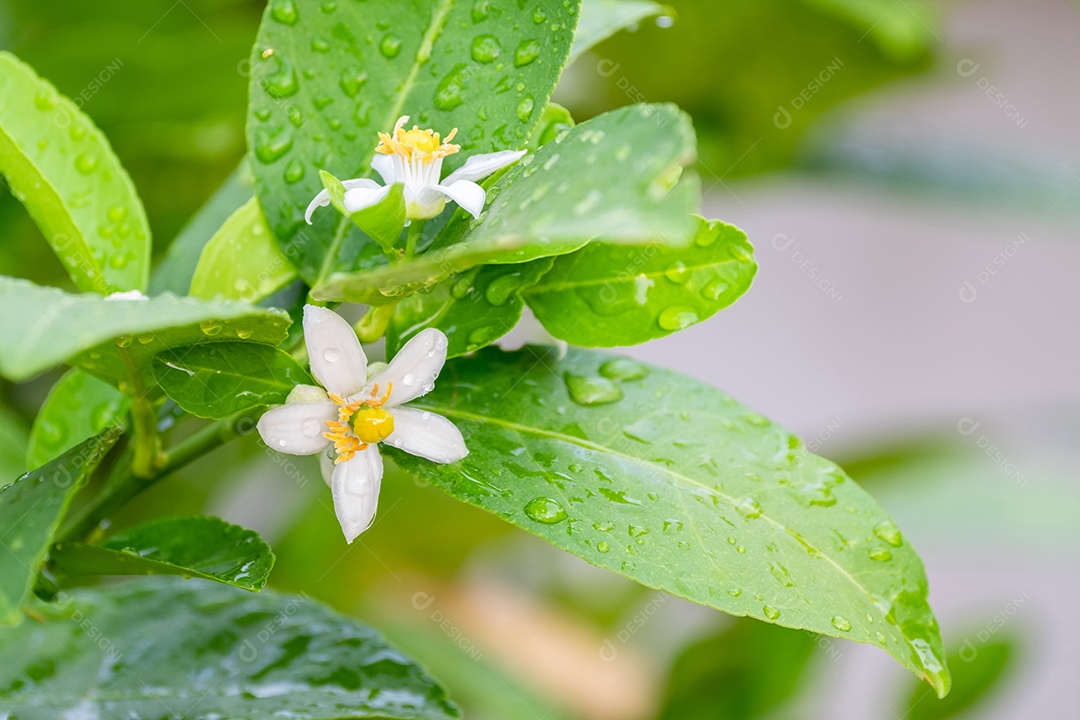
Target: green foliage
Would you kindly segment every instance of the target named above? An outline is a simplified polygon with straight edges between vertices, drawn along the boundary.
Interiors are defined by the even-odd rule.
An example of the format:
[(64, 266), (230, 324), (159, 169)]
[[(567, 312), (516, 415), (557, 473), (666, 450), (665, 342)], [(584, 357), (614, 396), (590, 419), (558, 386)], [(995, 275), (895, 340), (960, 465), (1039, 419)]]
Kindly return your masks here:
[(274, 563), (274, 556), (269, 546), (254, 532), (212, 517), (186, 517), (153, 521), (120, 533), (97, 545), (74, 542), (55, 545), (50, 552), (49, 565), (60, 579), (102, 575), (179, 575), (213, 580), (251, 591), (262, 590)]
[(983, 702), (996, 691), (1015, 668), (1018, 641), (1009, 636), (998, 636), (977, 644), (969, 640), (959, 647), (951, 649), (947, 657), (948, 664), (953, 674), (954, 691), (947, 697), (937, 702), (930, 696), (924, 686), (913, 684), (908, 693), (904, 720), (945, 720), (970, 716), (969, 711)]
[(805, 680), (805, 672), (818, 640), (813, 634), (790, 632), (782, 628), (739, 619), (730, 627), (686, 647), (675, 660), (669, 674), (665, 703), (659, 715), (660, 720), (752, 720), (769, 717), (791, 699)]
[[(173, 580), (148, 580), (63, 595), (58, 604), (35, 606), (45, 621), (0, 633), (0, 704), (23, 720), (48, 720), (77, 712), (106, 717), (220, 717), (268, 720), (285, 714), (317, 720), (376, 718), (411, 720), (446, 720), (460, 716), (441, 688), (416, 665), (390, 647), (370, 628), (333, 612), (304, 595), (292, 596), (268, 591), (253, 595), (219, 584)], [(94, 632), (83, 629), (88, 621)]]
[(609, 347), (638, 344), (675, 332), (707, 319), (742, 296), (748, 290), (757, 268), (749, 241), (740, 229), (722, 222), (700, 219), (694, 244), (686, 249), (655, 245), (636, 247), (592, 244), (574, 253), (556, 259), (553, 269), (539, 282), (524, 290), (526, 301), (549, 332), (556, 337), (583, 347)]
[(480, 264), (516, 263), (573, 252), (592, 240), (614, 243), (659, 243), (683, 247), (691, 241), (697, 224), (691, 215), (699, 204), (697, 179), (691, 176), (678, 182), (683, 166), (693, 160), (694, 140), (688, 117), (673, 106), (638, 105), (620, 109), (576, 126), (511, 167), (488, 191), (488, 206), (478, 221), (457, 213), (428, 250), (416, 259), (361, 272), (336, 274), (312, 290), (312, 296), (321, 300), (386, 303)]
[(580, 0), (536, 8), (510, 4), (500, 6), (463, 0), (419, 0), (409, 3), (381, 3), (376, 11), (363, 4), (339, 3), (326, 12), (314, 3), (273, 2), (268, 5), (253, 48), (249, 103), (248, 144), (253, 152), (257, 194), (272, 228), (306, 281), (315, 285), (335, 270), (350, 270), (357, 256), (347, 240), (349, 223), (336, 218), (305, 228), (302, 211), (321, 188), (318, 169), (351, 179), (368, 171), (379, 131), (389, 132), (400, 115), (411, 115), (413, 122), (445, 132), (458, 126), (462, 154), (448, 159), (450, 167), (466, 155), (522, 147), (553, 91), (574, 36)]
[(0, 527), (4, 528), (4, 543), (0, 557), (0, 625), (14, 625), (22, 620), (22, 605), (26, 602), (48, 548), (72, 497), (120, 436), (120, 430), (113, 429), (80, 444), (46, 465), (29, 473), (0, 489)]
[(648, 0), (585, 0), (568, 62), (572, 62), (582, 54), (619, 31), (636, 24), (649, 17), (671, 13), (671, 8)]
[(552, 266), (552, 258), (544, 258), (527, 263), (485, 266), (472, 269), (442, 282), (429, 291), (412, 294), (397, 305), (387, 330), (387, 350), (394, 354), (412, 337), (426, 327), (434, 327), (443, 331), (448, 337), (448, 357), (456, 357), (489, 345), (508, 333), (520, 320), (524, 306), (522, 291), (536, 283)]
[(26, 468), (26, 449), (29, 442), (29, 434), (25, 424), (15, 413), (8, 408), (0, 404), (0, 478), (13, 478), (23, 474)]
[(880, 646), (945, 694), (949, 683), (937, 625), (928, 605), (926, 577), (920, 559), (883, 510), (835, 465), (808, 452), (799, 439), (724, 394), (676, 373), (601, 354), (573, 350), (562, 362), (488, 350), (469, 360), (457, 360), (432, 392), (412, 405), (449, 417), (463, 433), (471, 454), (457, 465), (436, 465), (394, 451), (393, 458), (403, 469), (580, 557), (647, 585), (733, 614)]
[(193, 274), (189, 292), (191, 296), (206, 299), (234, 299), (253, 303), (264, 299), (296, 278), (296, 270), (278, 247), (271, 234), (257, 200), (252, 197), (230, 216), (204, 246)]
[(282, 311), (259, 309), (239, 302), (212, 302), (166, 295), (144, 300), (110, 300), (93, 294), (71, 295), (52, 288), (39, 287), (25, 281), (0, 277), (0, 302), (7, 311), (0, 318), (0, 333), (6, 340), (0, 348), (0, 374), (12, 380), (23, 380), (60, 363), (67, 362), (113, 382), (149, 382), (151, 358), (161, 350), (200, 343), (244, 340), (275, 345), (284, 339), (290, 320)]
[(26, 451), (26, 466), (33, 469), (41, 466), (74, 446), (112, 426), (123, 426), (125, 417), (130, 407), (130, 399), (113, 386), (81, 370), (71, 369), (62, 376), (53, 387), (35, 418)]
[(145, 288), (149, 278), (150, 236), (146, 215), (131, 182), (103, 135), (72, 101), (58, 95), (54, 87), (9, 53), (0, 52), (0, 95), (6, 100), (0, 110), (0, 169), (13, 193), (27, 208), (76, 285), (82, 290), (103, 293)]
[(282, 403), (297, 384), (313, 384), (311, 376), (288, 354), (274, 347), (252, 343), (232, 342), (170, 349), (156, 355), (153, 366), (154, 376), (166, 394), (188, 413), (204, 418), (225, 418), (247, 409)]

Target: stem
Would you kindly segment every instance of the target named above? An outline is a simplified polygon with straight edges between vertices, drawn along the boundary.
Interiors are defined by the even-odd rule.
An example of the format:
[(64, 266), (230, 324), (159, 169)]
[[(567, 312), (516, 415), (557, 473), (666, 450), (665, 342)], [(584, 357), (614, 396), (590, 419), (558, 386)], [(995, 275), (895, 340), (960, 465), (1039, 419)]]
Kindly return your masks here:
[(406, 261), (410, 260), (414, 257), (417, 245), (422, 233), (426, 220), (413, 220), (409, 226), (407, 235), (405, 252), (404, 257)]
[(131, 410), (133, 420), (134, 440), (134, 456), (131, 463), (132, 471), (135, 475), (146, 478), (153, 475), (160, 460), (159, 452), (160, 444), (157, 432), (157, 417), (152, 404), (143, 396), (133, 398)]
[(156, 469), (150, 476), (140, 476), (135, 473), (134, 458), (138, 458), (138, 446), (132, 451), (125, 451), (108, 477), (100, 495), (61, 531), (56, 541), (63, 542), (82, 540), (92, 533), (104, 519), (113, 514), (136, 496), (160, 480), (229, 441), (249, 431), (254, 426), (255, 416), (250, 410), (231, 417), (216, 421), (202, 428), (175, 446), (166, 454), (161, 455)]
[(364, 343), (373, 343), (385, 335), (389, 322), (392, 317), (397, 303), (396, 302), (385, 305), (369, 307), (365, 315), (357, 324), (355, 328), (360, 340)]

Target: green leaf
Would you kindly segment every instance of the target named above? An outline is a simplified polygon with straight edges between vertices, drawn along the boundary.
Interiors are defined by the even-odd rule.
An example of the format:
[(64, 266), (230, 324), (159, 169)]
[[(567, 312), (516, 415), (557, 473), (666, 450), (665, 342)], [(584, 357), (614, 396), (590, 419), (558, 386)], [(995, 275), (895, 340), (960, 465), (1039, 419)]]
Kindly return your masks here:
[(240, 208), (253, 197), (252, 182), (246, 159), (186, 224), (177, 237), (171, 242), (165, 255), (153, 270), (150, 283), (150, 294), (170, 293), (181, 295), (188, 292), (199, 260), (204, 247), (223, 224)]
[(813, 634), (794, 633), (778, 627), (740, 619), (732, 626), (685, 648), (675, 660), (669, 674), (666, 697), (659, 720), (749, 720), (781, 716), (774, 713), (796, 694), (802, 682), (806, 681), (806, 670), (818, 640)]
[(26, 450), (29, 440), (29, 434), (25, 422), (7, 407), (0, 405), (0, 478), (9, 478), (17, 477), (26, 471)]
[(72, 447), (112, 426), (122, 427), (130, 405), (130, 398), (111, 385), (81, 370), (71, 369), (60, 378), (50, 391), (34, 422), (26, 452), (27, 468), (38, 468)]
[(417, 259), (362, 272), (337, 274), (311, 291), (315, 299), (383, 304), (483, 263), (510, 264), (569, 253), (594, 240), (615, 243), (659, 243), (683, 247), (692, 240), (697, 224), (691, 216), (699, 204), (696, 176), (678, 182), (683, 166), (694, 159), (694, 136), (688, 117), (672, 105), (634, 105), (601, 115), (577, 126), (514, 165), (488, 190), (488, 206), (478, 221), (456, 214), (431, 248)]
[(974, 717), (969, 711), (987, 700), (1015, 668), (1018, 642), (1013, 637), (1001, 636), (982, 641), (977, 633), (986, 631), (985, 627), (973, 628), (972, 634), (979, 642), (968, 640), (958, 648), (953, 648), (948, 655), (948, 664), (954, 676), (955, 689), (943, 700), (938, 701), (931, 697), (925, 686), (913, 685), (908, 693), (906, 720), (946, 720), (951, 718)]
[(20, 720), (52, 720), (57, 717), (150, 718), (163, 717), (272, 719), (285, 716), (313, 720), (380, 718), (410, 720), (446, 720), (460, 716), (443, 691), (419, 666), (385, 643), (375, 631), (353, 619), (334, 612), (305, 595), (291, 596), (267, 590), (254, 595), (212, 582), (148, 579), (109, 587), (61, 594), (58, 604), (38, 606), (44, 621), (0, 633), (0, 704)]
[(309, 228), (303, 222), (304, 209), (321, 188), (317, 170), (327, 170), (340, 177), (355, 178), (367, 171), (378, 141), (376, 131), (389, 132), (401, 114), (445, 134), (457, 126), (462, 153), (448, 158), (447, 171), (470, 155), (522, 147), (554, 89), (570, 49), (581, 0), (543, 5), (477, 3), (472, 0), (418, 0), (409, 3), (381, 2), (375, 5), (342, 2), (332, 7), (314, 2), (275, 2), (268, 5), (253, 48), (247, 140), (255, 161), (256, 191), (275, 235), (298, 265), (302, 277), (314, 285), (334, 269), (349, 269), (351, 260), (346, 249), (348, 221), (322, 221)]
[(13, 278), (0, 277), (0, 303), (6, 310), (0, 317), (0, 336), (6, 339), (0, 347), (0, 375), (15, 381), (24, 380), (65, 361), (112, 382), (146, 382), (150, 380), (150, 362), (153, 356), (165, 349), (199, 343), (244, 340), (276, 345), (285, 338), (290, 321), (288, 315), (280, 311), (263, 309), (237, 302), (214, 302), (164, 295), (144, 300), (110, 300), (94, 294), (73, 295)]
[(4, 529), (0, 549), (0, 625), (12, 625), (22, 621), (21, 607), (26, 602), (48, 548), (74, 493), (86, 480), (122, 433), (117, 429), (112, 429), (75, 447), (41, 468), (34, 470), (0, 489), (0, 528)]
[(103, 293), (145, 288), (148, 280), (150, 252), (150, 232), (145, 212), (129, 178), (103, 135), (72, 101), (60, 96), (52, 85), (38, 77), (31, 68), (7, 52), (0, 52), (0, 97), (5, 98), (0, 110), (0, 167), (13, 193), (26, 207), (78, 288)]
[(534, 149), (553, 141), (562, 133), (570, 130), (576, 124), (567, 108), (552, 102), (546, 106), (539, 122), (534, 128), (528, 143), (529, 147)]
[(527, 303), (547, 330), (556, 337), (582, 347), (609, 347), (638, 344), (670, 334), (707, 319), (736, 300), (748, 290), (757, 268), (746, 234), (732, 225), (700, 218), (695, 243), (688, 249), (651, 245), (636, 247), (592, 244), (574, 253), (557, 258), (553, 269), (538, 283), (524, 290)]
[(386, 197), (376, 204), (352, 213), (347, 210), (344, 202), (345, 188), (341, 181), (328, 172), (320, 170), (319, 175), (324, 187), (329, 194), (332, 205), (340, 214), (350, 218), (355, 225), (370, 237), (387, 253), (391, 252), (400, 237), (406, 221), (406, 206), (404, 196), (404, 185), (398, 182), (391, 186)]
[(584, 559), (652, 587), (734, 614), (880, 646), (944, 694), (950, 685), (937, 625), (927, 601), (928, 586), (921, 559), (882, 509), (835, 465), (808, 452), (798, 438), (721, 392), (682, 375), (604, 354), (573, 350), (564, 361), (486, 350), (472, 358), (452, 361), (433, 392), (412, 405), (448, 417), (462, 432), (471, 454), (458, 464), (439, 465), (388, 449), (400, 467)]
[(247, 409), (284, 402), (289, 393), (299, 384), (313, 384), (312, 378), (290, 355), (276, 348), (265, 345), (235, 342), (175, 348), (161, 352), (154, 360), (154, 377), (168, 396), (187, 412), (203, 418), (224, 418)]
[(585, 52), (616, 33), (653, 16), (674, 14), (671, 8), (648, 0), (585, 0), (582, 5), (582, 13), (568, 62), (573, 62)]
[(294, 280), (297, 276), (296, 269), (280, 250), (267, 225), (257, 200), (252, 197), (228, 218), (203, 248), (190, 285), (190, 296), (206, 299), (233, 299), (253, 303), (265, 298)]
[(101, 575), (178, 575), (208, 579), (252, 591), (260, 591), (264, 586), (275, 559), (270, 547), (254, 532), (212, 517), (189, 517), (158, 520), (138, 526), (114, 536), (99, 545), (76, 543), (56, 544), (50, 552), (50, 566), (62, 577), (73, 578)]
[(521, 318), (524, 302), (521, 291), (537, 282), (551, 267), (553, 259), (545, 258), (528, 263), (509, 265), (491, 265), (473, 269), (441, 283), (430, 291), (413, 294), (396, 306), (387, 331), (387, 352), (393, 355), (412, 337), (427, 327), (434, 327), (443, 331), (448, 337), (448, 357), (456, 357), (489, 345), (511, 331)]

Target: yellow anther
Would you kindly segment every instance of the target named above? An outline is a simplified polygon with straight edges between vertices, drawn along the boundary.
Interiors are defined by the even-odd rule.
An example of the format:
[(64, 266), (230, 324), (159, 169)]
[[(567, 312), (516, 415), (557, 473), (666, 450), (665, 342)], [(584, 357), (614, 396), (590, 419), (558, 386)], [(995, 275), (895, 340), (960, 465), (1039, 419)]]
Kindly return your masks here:
[(422, 130), (415, 124), (411, 130), (405, 130), (404, 126), (409, 116), (402, 116), (397, 122), (392, 133), (378, 133), (380, 142), (375, 151), (385, 154), (397, 155), (407, 160), (418, 158), (425, 162), (443, 158), (460, 150), (460, 146), (448, 143), (456, 134), (456, 128), (449, 133), (445, 140), (441, 140), (439, 134), (430, 129)]
[(378, 443), (384, 440), (394, 432), (394, 422), (393, 417), (388, 411), (378, 407), (366, 407), (359, 410), (353, 418), (352, 427), (355, 436), (365, 443)]

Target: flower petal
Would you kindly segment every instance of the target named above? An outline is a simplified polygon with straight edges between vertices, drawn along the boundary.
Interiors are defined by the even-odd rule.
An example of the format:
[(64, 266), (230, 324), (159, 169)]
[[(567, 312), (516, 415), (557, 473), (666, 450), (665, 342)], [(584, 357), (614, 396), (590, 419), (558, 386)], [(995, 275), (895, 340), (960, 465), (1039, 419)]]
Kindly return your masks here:
[(305, 305), (303, 322), (307, 347), (312, 374), (328, 391), (344, 397), (357, 392), (364, 387), (367, 371), (367, 361), (358, 338), (349, 323), (332, 311), (318, 306)]
[(263, 414), (257, 424), (260, 435), (268, 447), (279, 452), (296, 455), (307, 455), (317, 453), (326, 448), (329, 442), (322, 434), (328, 431), (324, 421), (337, 419), (337, 407), (332, 401), (288, 404), (269, 410)]
[(311, 385), (300, 384), (294, 387), (287, 397), (286, 403), (303, 403), (322, 402), (329, 401), (326, 391), (322, 387)]
[(344, 197), (344, 204), (347, 210), (350, 214), (363, 210), (376, 204), (383, 200), (388, 194), (390, 190), (390, 186), (381, 186), (377, 185), (373, 187), (354, 188), (346, 191)]
[(515, 151), (508, 150), (491, 153), (471, 155), (463, 165), (445, 178), (441, 184), (448, 186), (460, 180), (478, 181), (515, 162), (527, 153), (523, 150)]
[(385, 440), (387, 444), (411, 454), (442, 464), (451, 463), (464, 458), (469, 453), (459, 429), (449, 419), (437, 414), (407, 407), (400, 407), (393, 410), (394, 432)]
[(421, 193), (421, 199), (429, 189), (443, 194), (450, 198), (474, 217), (478, 218), (483, 209), (486, 199), (486, 192), (481, 186), (471, 180), (458, 180), (450, 184), (442, 184), (425, 189), (425, 193)]
[(395, 161), (392, 156), (382, 153), (377, 153), (371, 163), (371, 168), (377, 172), (382, 178), (386, 185), (391, 185), (400, 180), (396, 176)]
[(406, 216), (409, 220), (424, 219), (430, 219), (438, 216), (445, 207), (446, 195), (437, 185), (431, 185), (423, 188), (420, 192), (415, 194), (406, 187)]
[[(318, 193), (308, 206), (305, 212), (305, 220), (310, 226), (313, 213), (318, 207), (324, 207), (330, 205), (330, 199), (328, 190), (324, 189)], [(381, 187), (374, 181), (367, 178), (357, 178), (341, 181), (346, 191), (359, 188), (376, 188)]]
[(338, 464), (333, 470), (331, 486), (336, 515), (346, 538), (349, 543), (371, 526), (376, 514), (379, 494), (383, 472), (383, 463), (376, 445), (371, 445), (346, 462)]
[(439, 329), (427, 328), (409, 340), (393, 359), (386, 369), (371, 379), (369, 386), (373, 388), (377, 383), (380, 394), (386, 391), (388, 383), (392, 383), (392, 390), (386, 406), (391, 407), (401, 405), (425, 394), (434, 388), (434, 382), (445, 363), (448, 344), (447, 338)]

